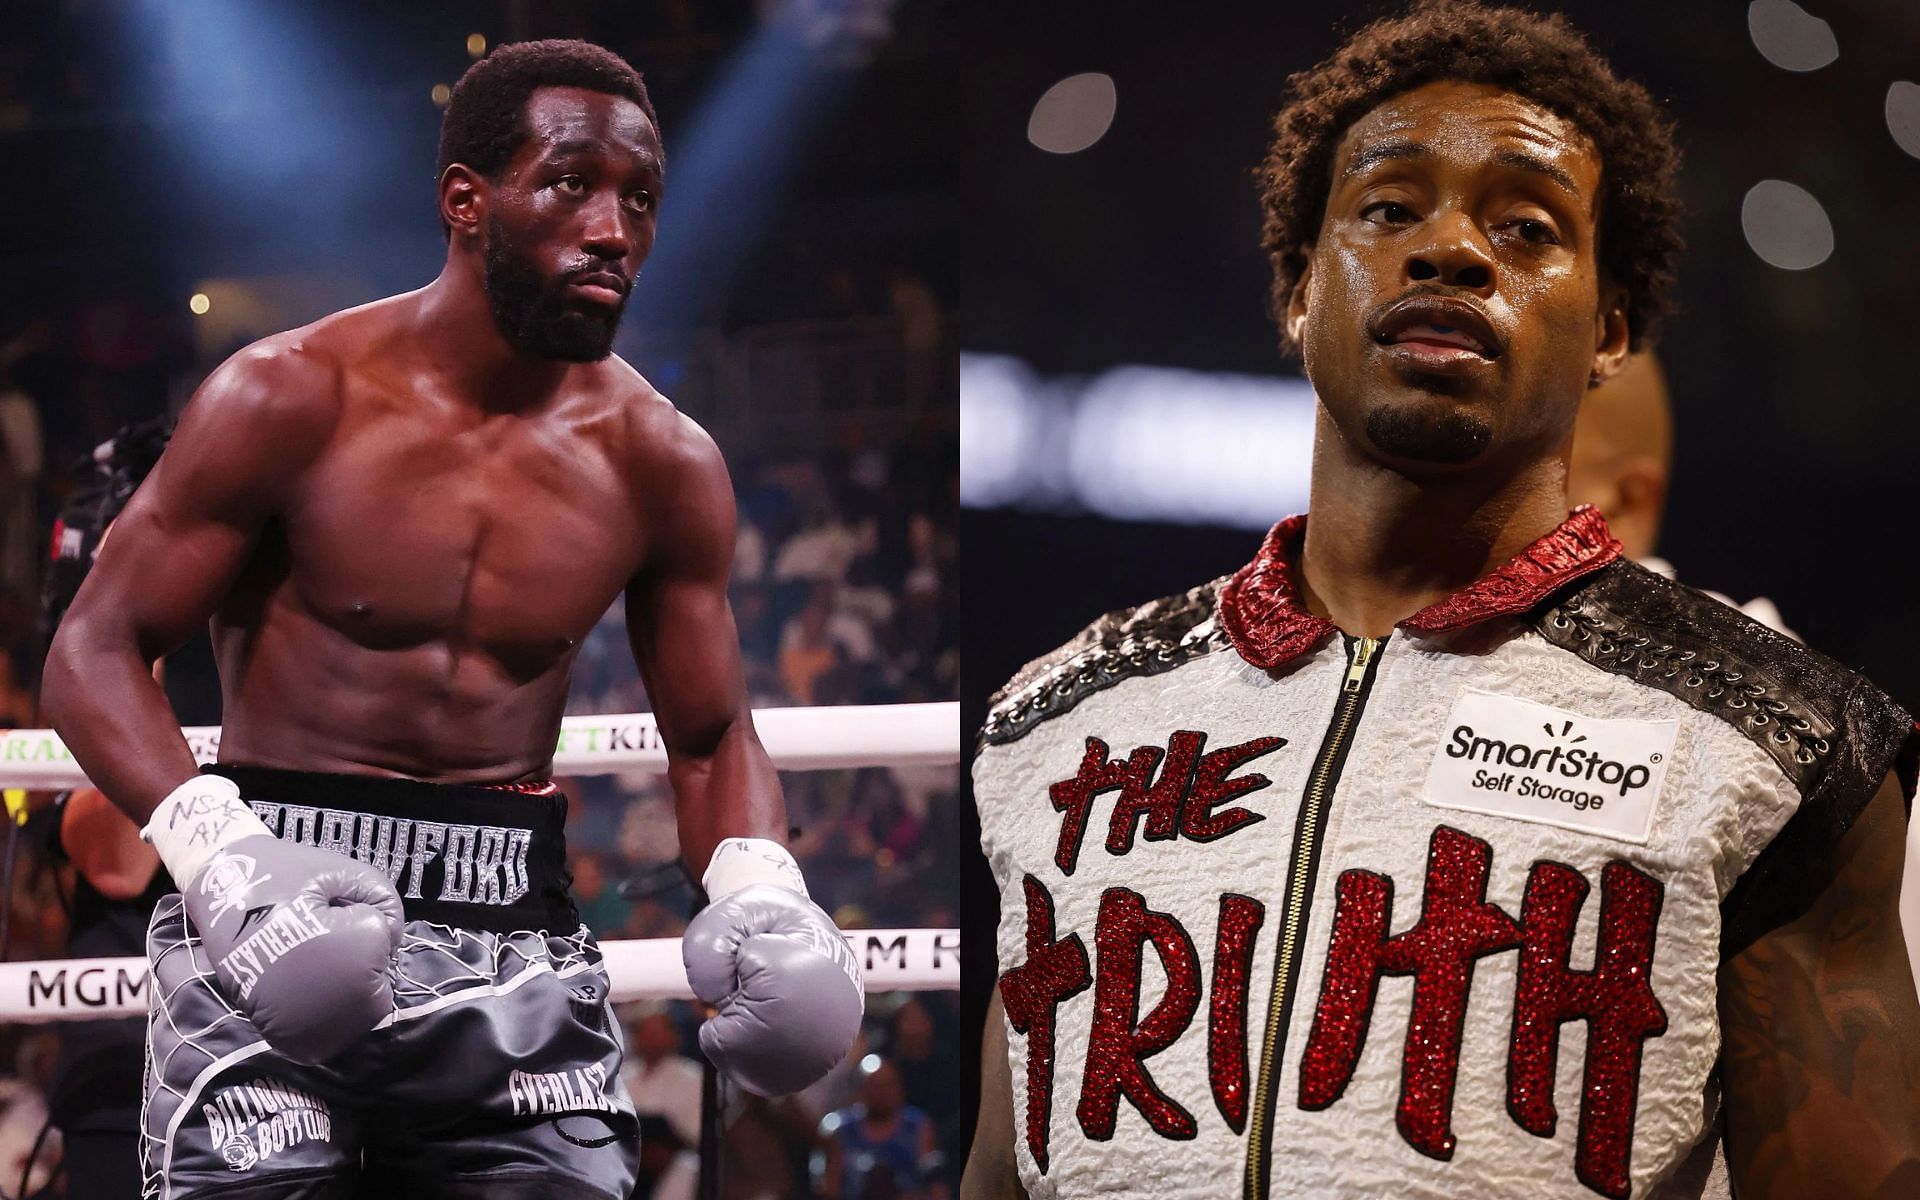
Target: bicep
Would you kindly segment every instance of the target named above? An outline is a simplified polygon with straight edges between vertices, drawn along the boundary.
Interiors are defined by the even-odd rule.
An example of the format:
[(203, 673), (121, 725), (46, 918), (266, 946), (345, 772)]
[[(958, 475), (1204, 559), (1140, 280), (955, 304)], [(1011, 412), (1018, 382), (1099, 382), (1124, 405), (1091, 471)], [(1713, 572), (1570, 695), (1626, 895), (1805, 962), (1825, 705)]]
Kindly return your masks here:
[(626, 590), (628, 635), (668, 748), (700, 753), (709, 737), (724, 731), (745, 710), (745, 686), (736, 627), (727, 592), (734, 541), (735, 508), (726, 472), (710, 442), (683, 465), (683, 475), (670, 500), (662, 506), (655, 535), (657, 550)]
[(1789, 1195), (1812, 1179), (1837, 1177), (1869, 1190), (1903, 1172), (1920, 1172), (1920, 1008), (1898, 921), (1897, 898), (1904, 850), (1905, 808), (1897, 780), (1890, 776), (1840, 843), (1831, 881), (1807, 912), (1757, 939), (1723, 966), (1720, 977), (1721, 1071), (1726, 1094), (1728, 1162), (1745, 1195)]

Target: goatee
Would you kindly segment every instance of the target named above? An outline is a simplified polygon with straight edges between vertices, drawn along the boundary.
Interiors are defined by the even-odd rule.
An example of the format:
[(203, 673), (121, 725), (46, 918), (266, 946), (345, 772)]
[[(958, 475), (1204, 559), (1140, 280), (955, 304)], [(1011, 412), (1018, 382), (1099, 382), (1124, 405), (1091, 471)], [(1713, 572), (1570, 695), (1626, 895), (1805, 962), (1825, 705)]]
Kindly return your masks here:
[(520, 352), (535, 358), (579, 362), (598, 361), (609, 357), (625, 301), (613, 307), (586, 307), (568, 297), (568, 279), (547, 280), (496, 219), (489, 217), (484, 261), (484, 282), (493, 319), (503, 336)]
[(1366, 421), (1367, 436), (1375, 448), (1385, 454), (1407, 461), (1446, 465), (1470, 462), (1484, 452), (1492, 441), (1492, 429), (1481, 417), (1456, 409), (1437, 410), (1425, 404), (1408, 406), (1382, 405), (1368, 413)]

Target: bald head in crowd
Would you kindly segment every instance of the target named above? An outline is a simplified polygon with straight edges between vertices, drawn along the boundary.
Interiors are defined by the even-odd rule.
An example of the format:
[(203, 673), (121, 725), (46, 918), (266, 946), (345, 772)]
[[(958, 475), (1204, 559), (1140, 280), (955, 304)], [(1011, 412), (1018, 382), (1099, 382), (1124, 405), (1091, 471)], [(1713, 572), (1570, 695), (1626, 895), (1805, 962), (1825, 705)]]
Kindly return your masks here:
[(1654, 554), (1668, 488), (1672, 451), (1672, 424), (1670, 398), (1659, 364), (1651, 353), (1635, 354), (1616, 376), (1584, 397), (1577, 418), (1567, 480), (1570, 504), (1592, 504), (1601, 511), (1629, 558), (1641, 559)]

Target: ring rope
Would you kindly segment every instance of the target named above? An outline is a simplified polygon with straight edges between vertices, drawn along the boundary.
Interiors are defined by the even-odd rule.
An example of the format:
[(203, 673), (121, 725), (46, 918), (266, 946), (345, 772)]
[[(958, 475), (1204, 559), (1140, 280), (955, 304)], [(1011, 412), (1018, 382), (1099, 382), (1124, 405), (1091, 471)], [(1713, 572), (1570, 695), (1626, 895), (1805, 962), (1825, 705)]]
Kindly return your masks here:
[[(960, 758), (958, 702), (877, 705), (766, 708), (753, 711), (755, 728), (776, 769), (794, 771), (884, 766), (957, 764)], [(552, 768), (555, 774), (576, 775), (634, 771), (664, 772), (668, 756), (652, 713), (572, 716), (564, 718)], [(0, 733), (0, 787), (34, 789), (82, 786), (88, 782), (67, 748), (52, 729), (15, 729)], [(182, 731), (197, 760), (205, 764), (217, 760), (221, 729), (217, 726), (184, 727)]]
[[(150, 990), (149, 963), (142, 957), (113, 957), (0, 963), (0, 1022), (29, 1024), (145, 1016)], [(959, 984), (959, 936), (956, 928), (848, 930), (844, 934), (864, 970), (867, 993), (958, 990)], [(682, 962), (680, 938), (608, 941), (600, 944), (615, 1001), (694, 999)]]
[[(773, 708), (754, 711), (755, 728), (774, 765), (784, 771), (895, 765), (945, 765), (959, 762), (957, 702)], [(64, 959), (0, 963), (0, 1021), (25, 1023), (143, 1016), (148, 1005), (148, 963), (141, 957)], [(959, 938), (955, 929), (850, 930), (845, 935), (865, 968), (868, 992), (958, 990)], [(620, 771), (665, 771), (668, 757), (652, 714), (617, 714), (565, 717), (552, 766), (556, 774), (599, 774)], [(615, 1002), (693, 998), (680, 957), (680, 938), (607, 941), (601, 944)], [(47, 728), (0, 732), (0, 786), (27, 789), (81, 786), (88, 781), (57, 734)], [(197, 760), (210, 763), (218, 757), (220, 726), (182, 728)]]

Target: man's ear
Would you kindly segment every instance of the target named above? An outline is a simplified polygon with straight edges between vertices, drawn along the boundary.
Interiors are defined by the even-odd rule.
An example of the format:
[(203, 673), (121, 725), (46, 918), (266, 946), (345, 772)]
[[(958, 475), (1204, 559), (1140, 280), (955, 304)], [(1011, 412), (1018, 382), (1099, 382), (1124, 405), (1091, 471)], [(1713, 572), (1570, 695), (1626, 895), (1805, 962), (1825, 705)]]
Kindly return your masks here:
[(487, 212), (488, 184), (480, 174), (464, 164), (452, 163), (446, 169), (439, 180), (439, 206), (442, 219), (456, 235), (477, 236), (484, 224)]
[(1305, 321), (1307, 317), (1312, 266), (1312, 244), (1302, 248), (1306, 258), (1306, 262), (1288, 297), (1284, 319), (1284, 326), (1290, 342), (1297, 347), (1301, 345)]
[(1600, 312), (1596, 318), (1594, 352), (1590, 375), (1590, 386), (1596, 387), (1610, 379), (1622, 369), (1630, 355), (1630, 330), (1627, 314), (1627, 296), (1625, 288), (1615, 285), (1607, 285), (1602, 287)]

